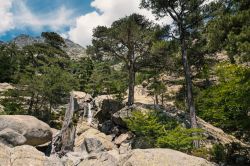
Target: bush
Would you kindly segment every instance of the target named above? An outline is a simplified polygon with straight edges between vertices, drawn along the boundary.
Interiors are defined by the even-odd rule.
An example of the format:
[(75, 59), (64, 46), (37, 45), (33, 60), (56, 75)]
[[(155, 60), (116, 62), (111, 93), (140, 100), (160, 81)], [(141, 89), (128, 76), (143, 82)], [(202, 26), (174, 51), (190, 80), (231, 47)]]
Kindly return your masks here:
[(202, 131), (203, 130), (197, 129), (187, 129), (179, 125), (173, 129), (172, 130), (166, 131), (165, 135), (160, 136), (157, 140), (157, 146), (165, 148), (165, 147), (178, 150), (187, 152), (194, 148), (192, 142), (195, 140), (200, 140), (203, 138), (200, 136), (194, 136), (193, 133), (198, 133)]
[(218, 163), (224, 163), (227, 165), (249, 165), (250, 163), (250, 155), (249, 157), (250, 148), (248, 147), (243, 147), (238, 143), (231, 143), (229, 144), (224, 144), (226, 145), (219, 144), (215, 144), (210, 151), (211, 156), (211, 160)]
[(199, 147), (201, 148), (193, 149), (191, 152), (191, 154), (194, 156), (203, 158), (209, 160), (211, 160), (211, 150), (205, 147)]
[(216, 71), (219, 78), (219, 84), (213, 86), (205, 90), (201, 91), (199, 95), (197, 96), (196, 101), (198, 111), (198, 115), (202, 118), (216, 126), (221, 128), (228, 132), (241, 131), (246, 133), (249, 132), (250, 126), (250, 118), (247, 114), (250, 109), (250, 74), (250, 69), (242, 66), (229, 64), (223, 64), (218, 66)]
[(27, 111), (24, 110), (22, 106), (22, 102), (23, 100), (20, 96), (19, 91), (14, 89), (15, 90), (8, 90), (8, 91), (4, 93), (4, 98), (0, 101), (1, 105), (5, 106), (4, 107), (4, 111), (3, 114), (12, 115), (22, 115), (27, 114)]
[(221, 144), (217, 144), (213, 145), (213, 146), (210, 152), (210, 153), (212, 157), (212, 160), (216, 162), (225, 162), (226, 160), (226, 148)]
[(201, 140), (202, 138), (203, 137), (197, 136), (193, 136), (193, 133), (200, 133), (203, 131), (199, 129), (187, 129), (183, 127), (175, 121), (168, 118), (162, 114), (154, 111), (150, 111), (147, 113), (143, 113), (140, 111), (133, 111), (132, 113), (132, 117), (126, 120), (129, 129), (134, 132), (136, 136), (142, 140), (143, 140), (153, 147), (169, 148), (187, 152), (188, 151), (189, 151), (193, 148), (192, 144), (193, 140)]

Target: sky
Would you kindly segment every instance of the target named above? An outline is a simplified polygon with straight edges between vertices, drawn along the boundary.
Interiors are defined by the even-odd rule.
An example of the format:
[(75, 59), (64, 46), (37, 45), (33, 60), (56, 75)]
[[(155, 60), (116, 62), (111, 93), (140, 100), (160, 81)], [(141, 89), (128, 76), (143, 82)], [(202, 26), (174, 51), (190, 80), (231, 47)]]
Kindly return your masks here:
[[(21, 34), (25, 34), (33, 36), (40, 36), (41, 32), (48, 31), (53, 31), (59, 33), (62, 37), (67, 38), (85, 47), (86, 46), (91, 44), (92, 30), (99, 25), (110, 26), (113, 21), (133, 13), (138, 13), (146, 16), (150, 20), (155, 21), (156, 19), (149, 10), (139, 8), (140, 0), (0, 0), (0, 40), (8, 41)], [(157, 21), (157, 23), (162, 24), (170, 23), (171, 19), (167, 17)]]
[[(0, 0), (0, 40), (8, 41), (21, 34), (27, 34), (33, 36), (40, 36), (41, 32), (48, 31), (53, 31), (58, 33), (65, 38), (67, 38), (83, 46), (91, 45), (92, 29), (100, 25), (110, 26), (113, 21), (133, 13), (137, 13), (145, 15), (149, 20), (155, 20), (155, 18), (149, 10), (141, 9), (139, 7), (140, 0)], [(170, 22), (169, 17), (157, 22), (161, 24), (164, 22)]]

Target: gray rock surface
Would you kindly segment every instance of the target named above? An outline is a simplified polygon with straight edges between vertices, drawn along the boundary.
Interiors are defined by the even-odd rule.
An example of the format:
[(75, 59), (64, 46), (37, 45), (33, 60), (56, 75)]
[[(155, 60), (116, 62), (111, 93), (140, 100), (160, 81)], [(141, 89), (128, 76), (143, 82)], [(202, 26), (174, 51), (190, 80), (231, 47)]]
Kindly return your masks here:
[(85, 138), (83, 144), (81, 146), (82, 151), (87, 151), (89, 153), (98, 153), (105, 150), (105, 148), (99, 140), (95, 138)]
[(116, 145), (120, 145), (124, 142), (127, 141), (133, 137), (132, 133), (128, 132), (126, 133), (119, 135), (121, 136), (116, 137), (114, 142)]
[(63, 50), (69, 55), (71, 59), (76, 60), (78, 60), (83, 57), (88, 57), (87, 52), (86, 54), (86, 49), (78, 44), (75, 43), (68, 39), (65, 39), (66, 48), (65, 46), (63, 49)]
[(169, 149), (134, 149), (125, 159), (125, 161), (121, 161), (119, 165), (126, 166), (185, 166), (213, 166), (216, 165), (204, 159), (188, 155), (181, 152)]
[[(100, 141), (105, 150), (111, 150), (115, 148), (116, 147), (112, 141), (112, 137), (103, 133), (98, 130), (91, 127), (85, 122), (84, 121), (79, 123), (78, 124), (76, 132), (78, 136), (76, 137), (75, 142), (75, 151), (77, 151), (81, 150), (81, 147), (85, 141), (86, 144), (85, 140), (88, 140), (89, 142), (89, 147), (91, 144), (91, 140), (93, 144), (93, 140), (91, 139), (98, 140), (99, 143)], [(97, 144), (97, 143), (98, 142), (94, 143)]]
[(0, 142), (8, 146), (16, 146), (25, 144), (25, 143), (27, 140), (23, 135), (10, 128), (6, 128), (0, 131)]
[(96, 154), (93, 154), (89, 156), (87, 160), (82, 161), (79, 165), (80, 166), (120, 166), (119, 163), (120, 156), (119, 155), (116, 151), (112, 150), (113, 151), (104, 152)]
[(50, 127), (45, 123), (32, 116), (22, 115), (0, 115), (0, 141), (5, 144), (11, 146), (15, 146), (27, 144), (25, 145), (31, 145), (35, 146), (36, 145), (40, 145), (45, 143), (51, 141), (52, 137), (52, 131)]
[(62, 163), (58, 158), (54, 157), (47, 157), (41, 152), (34, 148), (34, 147), (27, 145), (18, 146), (14, 148), (10, 148), (2, 144), (0, 144), (0, 166), (63, 166)]

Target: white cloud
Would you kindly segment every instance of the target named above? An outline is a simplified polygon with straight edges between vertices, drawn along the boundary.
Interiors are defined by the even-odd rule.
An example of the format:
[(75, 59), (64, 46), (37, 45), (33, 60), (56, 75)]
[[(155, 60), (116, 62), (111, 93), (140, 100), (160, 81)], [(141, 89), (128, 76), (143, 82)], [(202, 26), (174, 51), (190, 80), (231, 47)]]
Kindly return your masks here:
[(73, 13), (73, 11), (69, 9), (67, 9), (63, 6), (51, 12), (45, 13), (41, 15), (37, 15), (31, 12), (29, 8), (28, 8), (23, 0), (15, 0), (15, 1), (17, 8), (15, 12), (16, 14), (14, 18), (15, 25), (16, 25), (20, 28), (30, 27), (34, 30), (40, 30), (45, 27), (49, 27), (51, 29), (56, 31), (59, 30), (64, 27), (70, 25), (74, 22), (71, 18)]
[(0, 34), (6, 32), (6, 31), (11, 29), (14, 28), (13, 15), (10, 11), (12, 6), (12, 0), (0, 0), (0, 19), (1, 17), (0, 26)]
[[(139, 9), (140, 0), (94, 0), (91, 4), (91, 6), (95, 8), (95, 11), (88, 13), (77, 18), (75, 24), (70, 30), (68, 33), (69, 38), (73, 41), (80, 44), (80, 45), (85, 46), (91, 44), (92, 32), (93, 29), (99, 25), (104, 25), (109, 26), (114, 21), (120, 18), (133, 13), (138, 13), (144, 15), (149, 19), (151, 20), (155, 20), (155, 18), (150, 11), (148, 11), (145, 9)], [(165, 23), (169, 22), (172, 20), (170, 18), (166, 18), (166, 19), (158, 21), (158, 23), (164, 22)]]
[(74, 19), (72, 19), (74, 11), (70, 9), (66, 9), (66, 7), (62, 6), (58, 8), (53, 11), (47, 13), (37, 14), (31, 11), (27, 5), (26, 6), (25, 0), (0, 0), (0, 19), (1, 17), (0, 26), (0, 34), (3, 34), (5, 32), (15, 28), (16, 29), (23, 29), (28, 27), (35, 31), (40, 31), (45, 27), (55, 31), (61, 30), (63, 28), (71, 25), (74, 23)]

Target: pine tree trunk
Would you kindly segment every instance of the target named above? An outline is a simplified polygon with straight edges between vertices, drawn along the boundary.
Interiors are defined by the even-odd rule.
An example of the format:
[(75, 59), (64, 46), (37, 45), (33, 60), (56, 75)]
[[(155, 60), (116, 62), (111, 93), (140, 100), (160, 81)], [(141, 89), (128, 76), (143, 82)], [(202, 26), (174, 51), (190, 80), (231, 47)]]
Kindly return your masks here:
[(159, 95), (155, 94), (155, 100), (157, 106), (159, 103), (158, 96)]
[[(187, 52), (187, 48), (185, 39), (181, 39), (181, 47), (182, 61), (184, 70), (186, 86), (187, 102), (188, 108), (190, 115), (190, 120), (192, 129), (193, 128), (197, 128), (196, 112), (194, 103), (192, 87), (192, 83), (191, 76), (190, 67), (188, 63)], [(200, 147), (199, 146), (199, 141), (195, 140), (193, 143), (196, 148)]]
[(128, 106), (130, 106), (134, 104), (134, 95), (135, 79), (135, 74), (134, 65), (131, 61), (131, 64), (129, 66), (129, 87), (128, 102)]

